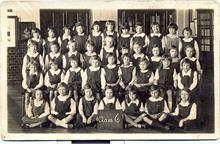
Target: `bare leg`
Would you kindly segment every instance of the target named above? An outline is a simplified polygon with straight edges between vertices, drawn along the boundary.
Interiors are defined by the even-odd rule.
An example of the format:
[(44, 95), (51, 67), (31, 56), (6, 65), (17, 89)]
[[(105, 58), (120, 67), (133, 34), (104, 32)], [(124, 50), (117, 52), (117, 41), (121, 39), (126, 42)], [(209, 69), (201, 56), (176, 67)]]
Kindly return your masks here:
[(164, 121), (167, 117), (167, 114), (163, 113), (159, 118), (158, 121), (160, 122)]
[(124, 114), (125, 121), (129, 123), (130, 124), (135, 127), (139, 127), (138, 124), (133, 121), (128, 115)]
[(144, 112), (143, 114), (142, 114), (135, 119), (134, 122), (137, 123), (141, 122), (146, 115)]
[(166, 91), (168, 98), (168, 106), (170, 111), (172, 112), (173, 101), (172, 98), (172, 90), (167, 90), (167, 93)]
[(25, 93), (25, 112), (27, 112), (29, 101), (30, 103), (30, 93)]
[(29, 124), (30, 129), (31, 128), (36, 127), (42, 124), (44, 122), (37, 122), (39, 123)]

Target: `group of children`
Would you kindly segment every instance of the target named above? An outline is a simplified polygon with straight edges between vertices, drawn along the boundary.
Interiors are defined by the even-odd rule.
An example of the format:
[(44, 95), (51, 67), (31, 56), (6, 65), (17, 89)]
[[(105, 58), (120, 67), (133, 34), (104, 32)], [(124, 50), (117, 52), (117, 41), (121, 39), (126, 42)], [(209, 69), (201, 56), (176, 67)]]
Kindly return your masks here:
[(35, 127), (41, 125), (49, 120), (53, 125), (68, 128), (90, 126), (96, 126), (98, 114), (98, 110), (122, 110), (125, 124), (125, 128), (130, 127), (144, 128), (147, 125), (165, 130), (168, 130), (173, 127), (190, 128), (194, 125), (197, 117), (197, 112), (198, 90), (201, 79), (202, 71), (199, 59), (199, 48), (197, 42), (192, 36), (192, 30), (188, 27), (183, 29), (183, 38), (179, 38), (177, 34), (178, 27), (174, 22), (168, 25), (168, 34), (164, 36), (160, 33), (158, 22), (151, 25), (151, 32), (148, 37), (143, 31), (143, 27), (139, 22), (135, 26), (136, 34), (129, 34), (129, 26), (125, 24), (121, 26), (119, 34), (116, 32), (114, 22), (110, 21), (106, 21), (106, 29), (101, 33), (99, 22), (95, 21), (92, 27), (90, 35), (85, 35), (82, 23), (76, 23), (74, 35), (70, 28), (66, 27), (63, 28), (63, 35), (57, 36), (54, 28), (48, 28), (48, 36), (45, 40), (41, 36), (38, 28), (32, 30), (32, 38), (27, 41), (27, 52), (23, 60), (22, 74), (23, 78), (22, 85), (25, 91), (25, 100), (24, 104), (25, 114), (22, 125), (26, 127)]

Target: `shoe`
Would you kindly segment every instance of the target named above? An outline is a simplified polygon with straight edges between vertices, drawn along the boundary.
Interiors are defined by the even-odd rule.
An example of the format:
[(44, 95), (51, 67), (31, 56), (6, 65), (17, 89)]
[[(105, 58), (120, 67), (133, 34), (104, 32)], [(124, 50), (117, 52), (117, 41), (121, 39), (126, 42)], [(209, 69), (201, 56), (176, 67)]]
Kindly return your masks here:
[(73, 124), (68, 124), (68, 127), (66, 128), (71, 129), (73, 128)]

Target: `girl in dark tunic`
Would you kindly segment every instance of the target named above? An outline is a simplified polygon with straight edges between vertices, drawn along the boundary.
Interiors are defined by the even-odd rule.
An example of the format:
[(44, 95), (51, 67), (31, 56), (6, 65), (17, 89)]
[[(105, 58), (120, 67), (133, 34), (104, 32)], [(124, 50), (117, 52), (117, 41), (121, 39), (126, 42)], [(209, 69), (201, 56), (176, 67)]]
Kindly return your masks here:
[(26, 112), (26, 114), (22, 119), (22, 125), (24, 126), (31, 127), (35, 127), (40, 125), (47, 121), (47, 118), (50, 112), (49, 104), (43, 99), (43, 94), (42, 90), (38, 89), (35, 92), (34, 99), (29, 103), (28, 108)]
[(94, 50), (95, 48), (95, 44), (91, 41), (87, 41), (86, 44), (86, 52), (82, 55), (83, 59), (83, 64), (82, 65), (83, 69), (85, 69), (89, 67), (90, 65), (90, 63), (89, 62), (91, 57), (97, 54), (96, 53)]
[(51, 48), (50, 50), (52, 44), (54, 43), (58, 43), (58, 40), (56, 36), (56, 30), (54, 28), (50, 27), (50, 29), (49, 27), (47, 31), (48, 35), (48, 36), (45, 40), (45, 55), (49, 54), (51, 52)]
[(150, 64), (149, 69), (153, 71), (155, 73), (157, 68), (159, 67), (161, 59), (161, 56), (159, 56), (160, 52), (160, 50), (158, 46), (159, 45), (154, 45), (152, 49), (152, 56), (150, 58)]
[(103, 44), (102, 45), (103, 39), (102, 34), (100, 30), (100, 23), (97, 21), (96, 21), (93, 23), (92, 30), (91, 34), (90, 34), (88, 39), (92, 42), (94, 43), (94, 52), (97, 52), (95, 53), (100, 54), (100, 52), (102, 48)]
[(68, 87), (65, 83), (61, 83), (58, 85), (58, 89), (59, 95), (52, 100), (51, 105), (51, 113), (48, 117), (48, 118), (51, 122), (57, 126), (59, 126), (65, 128), (73, 128), (73, 119), (76, 113), (76, 106), (75, 102), (68, 94)]
[(61, 54), (66, 55), (64, 54), (68, 53), (69, 49), (67, 48), (68, 42), (72, 39), (71, 32), (70, 28), (66, 26), (64, 26), (63, 29), (63, 35), (61, 35), (58, 39), (58, 41), (60, 45)]
[[(144, 111), (144, 107), (142, 102), (138, 99), (137, 92), (135, 87), (131, 86), (132, 87), (129, 87), (128, 91), (128, 95), (129, 97), (125, 99), (122, 103), (122, 109), (124, 113), (124, 118), (125, 122), (129, 124), (134, 127), (141, 128), (141, 124), (140, 123), (143, 119), (144, 115), (145, 117)], [(126, 124), (125, 125), (126, 127)]]
[(83, 127), (89, 125), (89, 126), (93, 126), (97, 121), (98, 105), (98, 101), (96, 99), (93, 95), (92, 90), (90, 86), (86, 84), (83, 89), (85, 95), (81, 98), (80, 99), (78, 109), (79, 112), (77, 116), (77, 127)]
[(171, 64), (174, 69), (176, 69), (176, 72), (179, 73), (180, 71), (180, 60), (178, 56), (178, 51), (176, 47), (174, 46), (173, 45), (170, 49), (169, 56), (170, 54), (171, 60)]
[(174, 127), (178, 127), (186, 129), (193, 129), (191, 128), (195, 127), (195, 123), (197, 116), (197, 107), (196, 103), (190, 101), (190, 91), (187, 89), (183, 89), (182, 91), (181, 89), (180, 95), (181, 99), (175, 110), (175, 112), (171, 113), (170, 112), (169, 123), (171, 123)]
[(45, 40), (42, 38), (41, 37), (40, 30), (38, 28), (34, 28), (33, 30), (32, 28), (32, 38), (31, 39), (37, 43), (37, 52), (44, 57), (45, 55), (45, 49), (44, 44), (45, 46)]
[(73, 37), (76, 42), (76, 45), (77, 51), (81, 53), (82, 54), (84, 54), (86, 50), (85, 49), (85, 44), (88, 38), (88, 37), (84, 32), (84, 26), (79, 22), (78, 21), (75, 25), (76, 29), (77, 35), (76, 35)]
[(143, 118), (144, 121), (149, 125), (153, 127), (159, 128), (166, 131), (170, 129), (169, 127), (163, 124), (163, 123), (167, 117), (168, 112), (169, 114), (169, 109), (168, 109), (166, 101), (161, 97), (160, 98), (159, 90), (158, 86), (152, 85), (150, 88), (150, 93), (151, 97), (146, 100), (145, 107), (146, 117)]

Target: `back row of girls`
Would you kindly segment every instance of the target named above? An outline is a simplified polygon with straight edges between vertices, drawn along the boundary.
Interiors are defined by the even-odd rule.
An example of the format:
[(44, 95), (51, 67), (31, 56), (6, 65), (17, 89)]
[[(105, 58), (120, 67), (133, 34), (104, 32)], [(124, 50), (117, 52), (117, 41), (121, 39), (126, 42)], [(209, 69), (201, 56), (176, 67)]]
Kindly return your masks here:
[[(95, 47), (94, 51), (99, 55), (102, 49), (106, 52), (110, 52), (112, 48), (116, 49), (120, 54), (122, 48), (125, 47), (133, 51), (133, 45), (136, 41), (142, 45), (142, 52), (148, 56), (148, 57), (152, 56), (152, 49), (156, 44), (160, 50), (160, 55), (164, 54), (169, 54), (169, 49), (174, 45), (178, 50), (178, 58), (185, 58), (185, 48), (190, 45), (195, 51), (194, 57), (199, 59), (199, 48), (196, 40), (192, 36), (192, 31), (189, 27), (183, 28), (183, 38), (180, 39), (177, 34), (178, 26), (174, 23), (168, 24), (168, 34), (164, 36), (160, 33), (159, 23), (155, 23), (151, 24), (151, 32), (148, 37), (143, 31), (143, 27), (141, 23), (136, 23), (135, 28), (135, 34), (129, 34), (129, 26), (125, 24), (120, 27), (120, 34), (115, 31), (115, 26), (113, 21), (106, 21), (106, 28), (103, 33), (100, 30), (100, 23), (97, 21), (95, 21), (92, 26), (92, 30), (90, 34), (86, 35), (84, 30), (84, 26), (79, 22), (75, 24), (74, 29), (76, 31), (74, 35), (70, 28), (65, 26), (63, 29), (63, 34), (57, 38), (56, 32), (54, 28), (48, 28), (48, 36), (45, 40), (41, 38), (40, 30), (36, 28), (32, 30), (32, 40), (36, 41), (38, 45), (37, 51), (44, 57), (50, 53), (50, 47), (53, 42), (59, 43), (60, 49), (61, 54), (65, 54), (69, 51), (67, 47), (69, 40), (76, 40), (76, 48), (79, 53), (84, 54), (86, 50), (85, 44), (88, 39), (93, 42)], [(106, 46), (108, 42), (105, 38), (108, 36), (112, 36), (113, 41), (111, 45), (113, 47)]]

